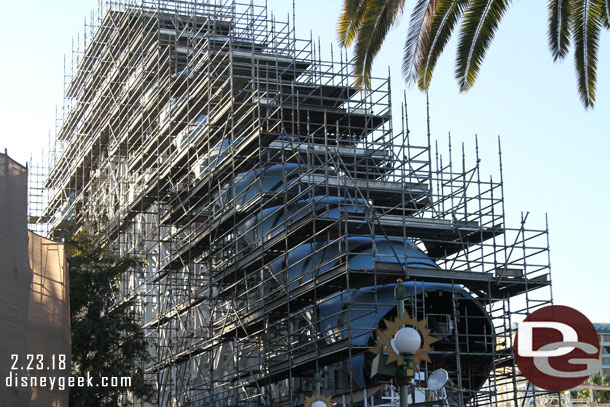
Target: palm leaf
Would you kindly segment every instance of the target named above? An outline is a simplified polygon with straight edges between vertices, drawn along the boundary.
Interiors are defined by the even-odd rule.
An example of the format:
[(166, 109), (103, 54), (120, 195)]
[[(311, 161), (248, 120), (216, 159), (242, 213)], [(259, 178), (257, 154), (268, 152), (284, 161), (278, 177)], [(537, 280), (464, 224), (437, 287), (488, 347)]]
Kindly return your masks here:
[(367, 4), (368, 0), (345, 0), (343, 10), (339, 20), (339, 23), (337, 32), (340, 44), (343, 46), (350, 46), (356, 36), (361, 24)]
[(386, 0), (386, 5), (385, 9), (390, 26), (393, 25), (398, 21), (402, 15), (405, 3), (405, 0)]
[(418, 68), (423, 56), (422, 51), (426, 48), (430, 40), (430, 32), (438, 0), (419, 0), (412, 11), (407, 38), (404, 48), (404, 53), (402, 71), (408, 83), (415, 81), (417, 78)]
[(456, 77), (460, 86), (460, 90), (464, 91), (470, 88), (475, 82), (480, 66), (497, 28), (511, 0), (472, 0), (465, 11), (463, 17), (456, 61)]
[(603, 2), (603, 12), (602, 21), (606, 29), (610, 29), (610, 0), (606, 0), (604, 1)]
[(439, 0), (436, 5), (436, 10), (430, 28), (429, 39), (421, 44), (421, 53), (422, 57), (418, 67), (418, 86), (423, 91), (428, 91), (433, 73), (436, 64), (450, 37), (456, 24), (470, 0)]
[(569, 50), (571, 29), (570, 16), (570, 11), (573, 6), (573, 0), (551, 0), (549, 3), (549, 25), (548, 36), (550, 48), (555, 61), (563, 59)]
[(370, 88), (370, 84), (372, 64), (374, 57), (378, 53), (385, 38), (390, 28), (400, 15), (404, 4), (404, 0), (368, 0), (357, 36), (355, 48), (355, 64), (354, 73), (356, 77), (355, 83), (358, 88)]
[(586, 108), (592, 108), (595, 101), (595, 94), (597, 63), (597, 56), (599, 37), (601, 27), (604, 8), (604, 0), (579, 0), (574, 3), (572, 20), (573, 24), (572, 30), (575, 49), (575, 64), (577, 76), (578, 88), (581, 99)]

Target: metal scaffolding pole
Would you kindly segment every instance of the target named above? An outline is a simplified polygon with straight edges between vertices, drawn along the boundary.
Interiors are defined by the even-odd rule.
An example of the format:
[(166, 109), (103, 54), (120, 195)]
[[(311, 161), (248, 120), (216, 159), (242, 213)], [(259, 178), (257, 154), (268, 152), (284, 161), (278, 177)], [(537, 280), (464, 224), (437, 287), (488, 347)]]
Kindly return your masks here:
[(393, 125), (390, 78), (374, 78), (370, 91), (357, 89), (351, 77), (352, 67), (343, 55), (326, 62), (312, 39), (296, 39), (294, 25), (271, 18), (264, 5), (234, 1), (129, 1), (105, 1), (88, 23), (89, 32), (76, 47), (66, 78), (65, 98), (45, 175), (45, 199), (31, 206), (32, 224), (52, 234), (85, 226), (102, 233), (115, 253), (142, 258), (145, 268), (121, 279), (121, 301), (136, 298), (134, 308), (145, 330), (153, 361), (145, 367), (147, 380), (155, 384), (159, 405), (236, 406), (299, 406), (312, 389), (314, 372), (324, 372), (324, 388), (336, 401), (355, 406), (380, 402), (391, 390), (370, 380), (371, 359), (366, 351), (374, 345), (376, 329), (386, 316), (397, 314), (392, 292), (397, 278), (407, 282), (406, 308), (420, 320), (427, 318), (433, 336), (439, 339), (420, 371), (424, 375), (444, 367), (458, 388), (448, 391), (448, 399), (456, 405), (500, 405), (525, 399), (511, 354), (515, 320), (551, 301), (547, 231), (505, 225), (503, 183), (481, 177), (477, 144), (475, 164), (470, 167), (462, 145), (461, 166), (453, 163), (451, 142), (448, 156), (430, 145), (430, 135), (422, 135), (423, 145), (413, 144), (404, 103), (399, 126)]

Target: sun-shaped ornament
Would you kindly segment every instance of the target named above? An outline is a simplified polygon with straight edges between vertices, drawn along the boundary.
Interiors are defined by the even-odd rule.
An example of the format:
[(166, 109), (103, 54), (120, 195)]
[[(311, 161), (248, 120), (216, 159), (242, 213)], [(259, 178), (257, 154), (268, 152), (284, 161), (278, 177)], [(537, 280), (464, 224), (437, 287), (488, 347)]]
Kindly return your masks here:
[(401, 326), (409, 326), (415, 328), (421, 336), (421, 346), (414, 355), (413, 360), (413, 368), (419, 371), (419, 364), (423, 361), (431, 362), (428, 352), (432, 350), (431, 345), (440, 340), (430, 335), (431, 330), (427, 328), (427, 317), (419, 322), (416, 317), (411, 318), (405, 310), (402, 318), (395, 318), (394, 321), (384, 320), (387, 330), (378, 329), (377, 334), (379, 339), (375, 340), (376, 345), (368, 350), (375, 354), (385, 353), (388, 354), (386, 365), (396, 362), (401, 366), (404, 362), (404, 358), (394, 350), (391, 342)]
[(331, 397), (327, 397), (322, 395), (318, 393), (312, 396), (308, 397), (305, 398), (305, 402), (304, 406), (307, 407), (331, 407), (332, 405), (332, 401)]

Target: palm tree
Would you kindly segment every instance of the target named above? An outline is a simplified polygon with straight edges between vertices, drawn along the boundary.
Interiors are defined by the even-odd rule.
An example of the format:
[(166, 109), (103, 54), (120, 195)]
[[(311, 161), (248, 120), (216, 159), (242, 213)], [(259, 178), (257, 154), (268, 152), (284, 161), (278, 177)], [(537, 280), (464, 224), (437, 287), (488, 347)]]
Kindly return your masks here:
[[(434, 69), (439, 57), (459, 23), (459, 36), (455, 74), (461, 91), (466, 91), (474, 84), (482, 62), (499, 24), (510, 4), (510, 0), (415, 0), (404, 49), (403, 70), (407, 83), (415, 82), (422, 91), (428, 91)], [(563, 60), (574, 43), (574, 55), (579, 94), (586, 109), (594, 107), (597, 69), (597, 55), (600, 32), (602, 28), (610, 29), (610, 0), (549, 0), (548, 39), (554, 61)], [(344, 48), (355, 44), (355, 68), (356, 86), (369, 88), (372, 63), (391, 27), (400, 20), (406, 0), (345, 0), (338, 28), (339, 41)]]

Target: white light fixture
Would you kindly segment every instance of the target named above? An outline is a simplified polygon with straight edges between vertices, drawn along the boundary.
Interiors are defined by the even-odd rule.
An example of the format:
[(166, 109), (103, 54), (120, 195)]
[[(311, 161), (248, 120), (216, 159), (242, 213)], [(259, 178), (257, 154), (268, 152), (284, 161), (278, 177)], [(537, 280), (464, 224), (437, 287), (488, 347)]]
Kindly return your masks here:
[(414, 353), (420, 348), (421, 342), (421, 338), (418, 332), (413, 328), (409, 327), (405, 327), (398, 330), (394, 337), (391, 341), (392, 348), (397, 354), (408, 353)]
[(320, 400), (317, 400), (311, 404), (311, 407), (328, 407), (326, 403)]

